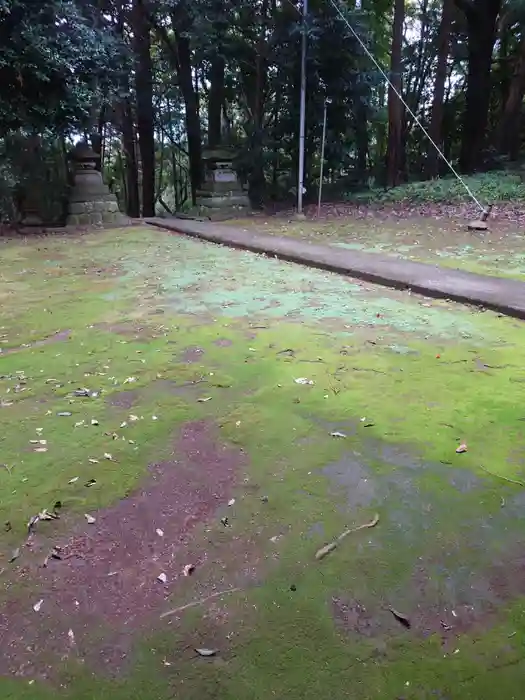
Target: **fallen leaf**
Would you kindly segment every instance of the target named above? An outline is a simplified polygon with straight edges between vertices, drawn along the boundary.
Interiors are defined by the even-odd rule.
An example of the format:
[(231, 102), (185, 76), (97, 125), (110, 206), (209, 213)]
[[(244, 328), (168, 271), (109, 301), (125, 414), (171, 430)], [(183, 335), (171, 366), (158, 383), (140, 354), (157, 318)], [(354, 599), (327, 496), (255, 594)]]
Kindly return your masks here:
[(207, 402), (213, 399), (211, 398), (213, 397), (205, 397), (201, 398), (198, 398), (197, 401), (202, 403)]
[(78, 482), (79, 477), (78, 476), (71, 478), (68, 482), (68, 484), (72, 484), (76, 482), (77, 480)]
[(89, 457), (88, 461), (93, 464), (95, 464), (99, 463), (99, 460), (98, 459), (90, 458)]
[(35, 515), (30, 518), (30, 519), (27, 526), (28, 531), (28, 535), (31, 535), (36, 525), (40, 519), (39, 515)]
[(139, 417), (133, 414), (132, 413), (129, 417), (129, 420), (133, 422), (135, 422), (139, 420)]
[(346, 438), (347, 436), (347, 435), (343, 433), (338, 431), (335, 431), (330, 433), (330, 436), (337, 438)]
[(15, 560), (19, 558), (20, 554), (20, 548), (17, 548), (13, 550), (11, 557), (9, 560), (9, 563), (13, 563)]
[(456, 453), (460, 454), (463, 453), (467, 452), (467, 446), (465, 443), (461, 443), (456, 449)]
[(33, 605), (33, 609), (35, 612), (39, 612), (41, 608), (44, 601), (42, 600), (44, 599), (40, 599), (38, 602)]
[(95, 479), (91, 478), (93, 479), (89, 479), (85, 484), (85, 487), (89, 487), (88, 488), (96, 484), (97, 483)]
[(85, 518), (86, 518), (88, 524), (94, 524), (96, 521), (95, 517), (92, 516), (88, 514), (85, 514)]
[(156, 529), (156, 533), (159, 537), (163, 537), (164, 535), (164, 531), (162, 529), (158, 528)]
[(304, 377), (300, 377), (300, 378), (293, 379), (296, 384), (305, 385), (313, 385), (314, 381)]
[(184, 576), (188, 577), (189, 576), (193, 573), (195, 569), (195, 565), (191, 564), (189, 564), (184, 567), (183, 572)]
[(167, 577), (165, 573), (162, 573), (157, 576), (157, 580), (162, 583), (165, 584), (166, 584), (167, 580)]
[(215, 649), (201, 648), (194, 649), (198, 655), (202, 657), (211, 657), (216, 655), (218, 650)]
[(59, 519), (59, 515), (55, 513), (49, 513), (47, 509), (43, 509), (38, 515), (38, 519), (42, 521), (48, 521), (52, 520)]
[(402, 613), (393, 608), (394, 607), (389, 606), (388, 610), (389, 610), (396, 620), (401, 624), (408, 629), (412, 628), (411, 627), (411, 623), (408, 617)]

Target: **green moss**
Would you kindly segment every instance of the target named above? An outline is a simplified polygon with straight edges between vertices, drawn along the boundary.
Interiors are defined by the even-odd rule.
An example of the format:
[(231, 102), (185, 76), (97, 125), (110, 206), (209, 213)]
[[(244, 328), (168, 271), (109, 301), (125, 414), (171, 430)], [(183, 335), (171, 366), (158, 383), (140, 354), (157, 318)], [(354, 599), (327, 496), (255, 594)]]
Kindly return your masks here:
[[(196, 576), (174, 589), (173, 606), (200, 598), (200, 581), (242, 580), (243, 591), (223, 599), (221, 622), (205, 616), (208, 606), (185, 613), (180, 621), (155, 623), (137, 642), (129, 672), (119, 679), (107, 679), (70, 662), (59, 670), (63, 686), (57, 691), (35, 681), (2, 679), (0, 687), (7, 698), (44, 700), (52, 694), (65, 698), (244, 698), (257, 700), (273, 696), (296, 698), (493, 698), (503, 688), (511, 698), (521, 687), (520, 649), (525, 639), (522, 601), (495, 601), (490, 617), (481, 612), (496, 562), (508, 562), (522, 535), (523, 517), (519, 488), (487, 475), (479, 466), (509, 478), (524, 479), (522, 390), (525, 362), (522, 323), (441, 303), (422, 308), (416, 297), (385, 299), (386, 290), (353, 288), (345, 301), (354, 313), (312, 314), (309, 304), (325, 294), (334, 308), (345, 292), (339, 278), (302, 269), (299, 301), (272, 312), (299, 282), (287, 265), (190, 242), (132, 230), (86, 237), (72, 253), (65, 240), (46, 240), (46, 255), (72, 270), (52, 289), (53, 314), (44, 314), (37, 295), (49, 282), (47, 261), (32, 247), (5, 247), (12, 266), (0, 286), (1, 295), (20, 271), (33, 266), (32, 279), (22, 282), (9, 316), (8, 347), (17, 346), (15, 333), (34, 342), (66, 328), (70, 337), (11, 351), (1, 358), (0, 397), (11, 405), (0, 408), (2, 455), (0, 520), (11, 520), (14, 530), (1, 536), (4, 552), (20, 542), (28, 516), (60, 499), (72, 517), (122, 499), (143, 478), (148, 464), (163, 457), (184, 421), (202, 417), (215, 424), (221, 439), (244, 448), (249, 462), (239, 481), (229, 529), (212, 520), (191, 542), (208, 553)], [(455, 607), (462, 616), (466, 605), (480, 606), (479, 619), (443, 648), (436, 633), (425, 638), (418, 626), (405, 631), (386, 609), (389, 604), (440, 631), (439, 616)], [(337, 626), (331, 598), (360, 601), (374, 622), (370, 637)], [(314, 551), (346, 528), (368, 522), (377, 510), (379, 526), (349, 536), (332, 555), (316, 563)], [(233, 309), (223, 305), (223, 274), (232, 269), (240, 286)], [(195, 659), (192, 647), (218, 644), (219, 659)], [(107, 267), (97, 288), (83, 272), (103, 264)], [(94, 398), (72, 397), (71, 391), (84, 386), (100, 394)], [(133, 390), (132, 408), (119, 407), (118, 393)], [(203, 352), (190, 365), (183, 359), (187, 347), (200, 347)], [(249, 292), (249, 274), (265, 277), (258, 290)], [(381, 308), (384, 324), (370, 323), (371, 309)], [(33, 439), (47, 439), (47, 452), (34, 452)], [(183, 391), (173, 389), (196, 378), (203, 381)], [(469, 444), (466, 454), (455, 454), (460, 441)], [(184, 265), (179, 274), (176, 255), (184, 251)], [(295, 383), (300, 376), (313, 380), (312, 386)], [(6, 587), (3, 600), (13, 599), (13, 588)], [(98, 483), (88, 490), (82, 485), (92, 477)], [(334, 430), (347, 434), (346, 440), (330, 436)], [(255, 576), (242, 577), (253, 566)], [(67, 306), (71, 288), (76, 298)]]

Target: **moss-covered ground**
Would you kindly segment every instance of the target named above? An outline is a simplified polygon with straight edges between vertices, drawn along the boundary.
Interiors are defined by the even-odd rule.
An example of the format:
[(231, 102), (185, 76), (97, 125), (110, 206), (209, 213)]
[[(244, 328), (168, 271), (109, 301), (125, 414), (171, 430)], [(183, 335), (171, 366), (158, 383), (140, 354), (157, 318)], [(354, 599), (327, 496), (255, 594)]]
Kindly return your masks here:
[[(257, 256), (149, 230), (134, 228), (78, 236), (2, 241), (0, 348), (0, 523), (7, 523), (1, 536), (0, 595), (3, 658), (2, 697), (24, 700), (116, 698), (253, 700), (314, 698), (483, 700), (521, 697), (525, 670), (525, 569), (523, 557), (525, 515), (524, 430), (525, 342), (522, 322), (448, 303), (405, 294)], [(225, 501), (180, 544), (201, 561), (192, 577), (168, 581), (167, 595), (132, 634), (126, 664), (102, 669), (91, 662), (90, 648), (104, 645), (104, 626), (76, 628), (59, 582), (41, 592), (36, 555), (24, 545), (28, 518), (60, 500), (61, 520), (39, 523), (38, 535), (54, 543), (66, 540), (69, 532), (98, 531), (83, 518), (106, 513), (148, 481), (148, 466), (171, 458), (177, 470), (177, 434), (195, 421), (209, 426), (218, 440), (243, 454), (229, 507)], [(316, 562), (315, 551), (347, 528), (369, 522), (378, 513), (377, 527), (350, 534), (330, 556)], [(219, 588), (239, 587), (237, 591), (160, 620), (161, 613), (210, 594), (210, 581)], [(49, 655), (31, 646), (31, 627), (44, 621), (50, 631)], [(53, 641), (69, 628), (76, 637), (69, 654), (55, 654)], [(210, 647), (217, 653), (204, 659), (193, 650)], [(100, 575), (93, 551), (93, 587)], [(66, 576), (75, 559), (59, 562)], [(154, 537), (154, 522), (142, 535)], [(73, 395), (86, 387), (88, 397)], [(42, 597), (41, 611), (31, 608)]]
[(506, 220), (490, 219), (490, 232), (472, 232), (467, 230), (467, 222), (478, 214), (432, 215), (419, 215), (405, 216), (403, 211), (364, 210), (366, 214), (358, 210), (353, 214), (345, 214), (344, 207), (342, 214), (331, 217), (298, 222), (288, 217), (260, 217), (229, 222), (232, 226), (248, 228), (275, 235), (295, 237), (312, 242), (337, 246), (347, 249), (379, 254), (433, 264), (476, 273), (523, 280), (525, 276), (525, 255), (523, 251), (523, 238), (520, 226), (509, 224)]

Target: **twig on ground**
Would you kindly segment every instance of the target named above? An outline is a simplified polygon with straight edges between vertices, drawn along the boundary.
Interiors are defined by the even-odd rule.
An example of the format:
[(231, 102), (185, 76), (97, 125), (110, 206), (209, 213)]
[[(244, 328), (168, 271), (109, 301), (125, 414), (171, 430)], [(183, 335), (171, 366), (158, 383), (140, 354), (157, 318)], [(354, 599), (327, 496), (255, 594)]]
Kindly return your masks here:
[(518, 480), (513, 479), (493, 472), (487, 469), (481, 465), (479, 465), (481, 470), (494, 477), (519, 486), (525, 487), (525, 482)]
[(315, 558), (319, 561), (334, 550), (335, 550), (339, 543), (350, 534), (365, 529), (375, 527), (379, 521), (379, 514), (376, 513), (373, 519), (369, 522), (353, 528), (346, 530), (339, 535), (336, 540), (321, 548), (316, 553)]
[(171, 610), (165, 612), (160, 615), (160, 619), (162, 619), (179, 613), (183, 611), (192, 607), (196, 607), (205, 603), (212, 599), (219, 597), (223, 595), (230, 594), (242, 590), (238, 587), (217, 592), (201, 599), (191, 602), (187, 604)]

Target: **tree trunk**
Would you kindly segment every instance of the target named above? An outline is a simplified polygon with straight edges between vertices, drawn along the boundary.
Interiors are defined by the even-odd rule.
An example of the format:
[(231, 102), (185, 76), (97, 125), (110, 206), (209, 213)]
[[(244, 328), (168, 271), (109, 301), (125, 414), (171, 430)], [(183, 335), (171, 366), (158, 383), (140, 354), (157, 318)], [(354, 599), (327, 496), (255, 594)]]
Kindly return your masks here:
[(176, 32), (179, 63), (179, 81), (185, 105), (185, 117), (188, 145), (188, 150), (190, 165), (190, 175), (193, 205), (196, 205), (197, 191), (200, 187), (202, 179), (202, 149), (201, 130), (197, 94), (193, 86), (192, 73), (191, 52), (189, 39)]
[(501, 8), (502, 0), (456, 0), (456, 4), (464, 11), (467, 20), (468, 44), (468, 66), (466, 100), (463, 122), (460, 161), (460, 167), (463, 172), (473, 172), (482, 165), (486, 130), (487, 126), (491, 92), (491, 77), (492, 57), (496, 36), (496, 25), (499, 12)]
[[(132, 106), (129, 98), (124, 98), (118, 106), (118, 111), (122, 133), (123, 159), (123, 170), (125, 205), (126, 215), (137, 219), (140, 215), (140, 202), (138, 182), (138, 171), (136, 155), (134, 119)], [(122, 1), (117, 8), (117, 33), (122, 39), (125, 34), (125, 13)], [(128, 75), (124, 73), (122, 87), (124, 95), (129, 93), (130, 85)]]
[[(430, 123), (429, 128), (429, 134), (435, 144), (442, 148), (443, 138), (443, 119), (445, 87), (447, 76), (447, 65), (450, 46), (450, 33), (453, 14), (453, 0), (443, 0), (442, 13), (437, 42), (437, 63)], [(429, 143), (426, 171), (427, 177), (431, 178), (439, 176), (439, 155), (433, 145)]]
[[(389, 86), (388, 99), (388, 135), (387, 158), (387, 185), (393, 187), (400, 183), (400, 172), (402, 164), (404, 106), (391, 85)], [(391, 49), (390, 80), (398, 93), (402, 95), (402, 52), (403, 30), (405, 11), (405, 0), (395, 0)]]
[(222, 55), (215, 55), (212, 60), (210, 74), (210, 86), (208, 102), (208, 147), (214, 148), (222, 144), (222, 114), (225, 92), (225, 62)]
[(499, 45), (498, 58), (499, 62), (500, 88), (500, 97), (502, 106), (506, 103), (510, 86), (511, 78), (509, 67), (509, 43), (510, 33), (508, 27), (502, 27)]
[(509, 87), (507, 100), (504, 105), (498, 131), (498, 143), (499, 151), (504, 154), (508, 154), (513, 161), (519, 157), (520, 137), (520, 119), (522, 111), (522, 105), (525, 92), (525, 37), (520, 44), (512, 78)]
[(133, 44), (135, 56), (135, 78), (137, 109), (137, 118), (138, 136), (142, 167), (142, 216), (146, 217), (155, 216), (155, 154), (152, 63), (150, 26), (144, 6), (144, 0), (133, 0), (133, 6), (131, 18), (134, 39)]
[(193, 83), (191, 46), (189, 38), (189, 33), (192, 27), (185, 0), (180, 0), (170, 15), (174, 39), (170, 35), (165, 26), (155, 21), (154, 17), (150, 13), (150, 20), (168, 52), (168, 58), (176, 71), (185, 107), (185, 120), (188, 144), (188, 154), (190, 166), (190, 176), (193, 204), (196, 205), (197, 193), (202, 181), (202, 149), (201, 128), (199, 112), (198, 96)]
[(134, 219), (140, 217), (140, 203), (138, 179), (138, 168), (136, 154), (133, 113), (129, 100), (126, 100), (122, 106), (121, 126), (124, 156), (124, 175), (126, 198), (126, 214)]
[(369, 137), (368, 109), (360, 100), (356, 106), (355, 132), (356, 140), (357, 170), (358, 181), (363, 184), (367, 182), (368, 172)]

